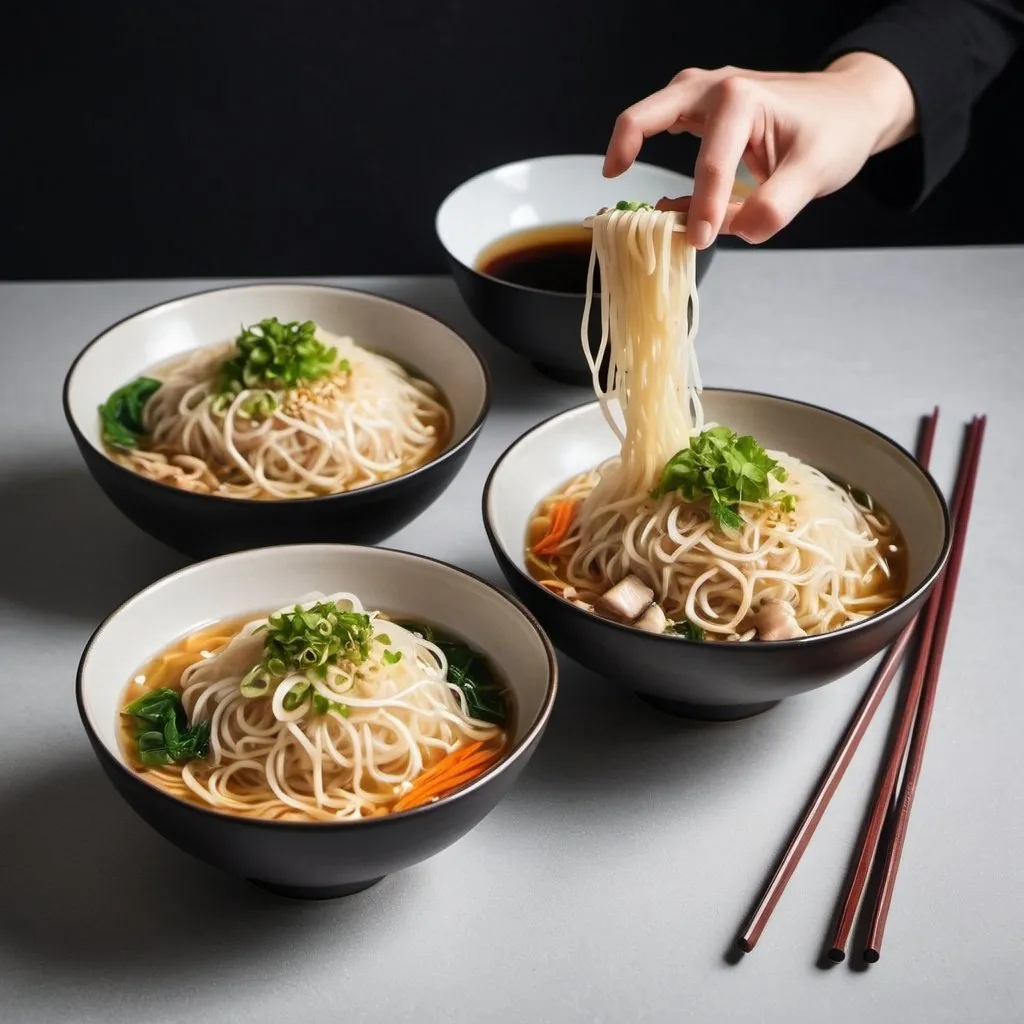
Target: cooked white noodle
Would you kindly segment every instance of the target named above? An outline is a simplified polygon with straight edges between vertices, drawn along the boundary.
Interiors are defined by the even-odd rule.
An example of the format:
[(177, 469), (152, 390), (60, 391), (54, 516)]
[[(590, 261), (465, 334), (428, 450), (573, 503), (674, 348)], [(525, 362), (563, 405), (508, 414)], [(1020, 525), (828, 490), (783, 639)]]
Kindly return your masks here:
[[(181, 700), (190, 723), (211, 719), (209, 757), (182, 765), (144, 769), (148, 778), (165, 790), (221, 810), (268, 819), (338, 821), (385, 813), (412, 785), (420, 774), (446, 756), (473, 742), (504, 742), (500, 727), (470, 717), (462, 690), (447, 681), (448, 664), (441, 648), (393, 622), (370, 613), (375, 638), (385, 634), (388, 642), (371, 642), (369, 659), (356, 664), (345, 661), (328, 667), (326, 676), (313, 682), (316, 693), (349, 709), (347, 715), (335, 710), (314, 714), (311, 695), (293, 710), (285, 710), (284, 699), (293, 686), (310, 681), (304, 672), (291, 672), (265, 697), (244, 697), (240, 681), (263, 655), (265, 617), (244, 625), (225, 646), (186, 668), (180, 677)], [(325, 597), (316, 593), (298, 603), (305, 609), (324, 601), (336, 603), (341, 610), (365, 611), (355, 594), (342, 593)], [(394, 665), (383, 658), (386, 651), (402, 653)]]
[[(701, 388), (694, 341), (697, 327), (696, 256), (676, 213), (611, 210), (593, 218), (593, 248), (581, 338), (604, 417), (620, 441), (620, 456), (574, 479), (540, 506), (529, 529), (529, 547), (547, 531), (554, 502), (567, 498), (579, 499), (570, 529), (554, 554), (528, 552), (531, 571), (554, 591), (589, 606), (608, 588), (631, 573), (646, 581), (670, 620), (688, 619), (705, 630), (709, 639), (751, 640), (756, 636), (751, 614), (770, 598), (787, 602), (805, 633), (822, 633), (856, 621), (886, 607), (900, 596), (900, 585), (888, 563), (899, 535), (894, 523), (877, 508), (859, 504), (848, 491), (817, 470), (782, 452), (769, 452), (790, 474), (784, 485), (771, 481), (773, 493), (783, 489), (796, 497), (794, 512), (785, 512), (778, 503), (740, 503), (741, 529), (724, 529), (709, 517), (707, 498), (687, 503), (674, 491), (656, 499), (651, 496), (668, 461), (706, 427), (699, 395)], [(594, 351), (587, 333), (596, 264), (600, 264), (602, 333)]]
[[(423, 464), (439, 452), (450, 432), (450, 414), (434, 385), (412, 376), (396, 362), (357, 346), (351, 338), (334, 336), (318, 327), (315, 335), (325, 346), (337, 348), (339, 368), (327, 377), (284, 392), (262, 388), (241, 390), (228, 404), (217, 393), (219, 367), (234, 353), (234, 342), (191, 351), (155, 369), (150, 375), (163, 383), (146, 404), (142, 415), (148, 434), (145, 449), (115, 452), (116, 459), (141, 474), (186, 490), (248, 499), (288, 499), (330, 494), (385, 481)], [(253, 417), (245, 411), (263, 395), (273, 395), (279, 404), (269, 416)], [(349, 370), (340, 369), (341, 360), (348, 361)]]

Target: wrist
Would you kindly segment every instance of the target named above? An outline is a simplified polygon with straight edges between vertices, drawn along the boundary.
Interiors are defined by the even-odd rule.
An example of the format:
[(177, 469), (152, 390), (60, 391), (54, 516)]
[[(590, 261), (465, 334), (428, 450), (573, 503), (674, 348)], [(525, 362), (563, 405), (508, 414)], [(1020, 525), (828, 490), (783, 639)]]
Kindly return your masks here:
[(893, 146), (914, 134), (916, 130), (916, 102), (909, 83), (901, 71), (888, 60), (868, 52), (854, 52), (843, 55), (826, 67), (826, 73), (841, 77), (855, 98), (862, 104), (872, 137), (871, 154), (875, 154)]

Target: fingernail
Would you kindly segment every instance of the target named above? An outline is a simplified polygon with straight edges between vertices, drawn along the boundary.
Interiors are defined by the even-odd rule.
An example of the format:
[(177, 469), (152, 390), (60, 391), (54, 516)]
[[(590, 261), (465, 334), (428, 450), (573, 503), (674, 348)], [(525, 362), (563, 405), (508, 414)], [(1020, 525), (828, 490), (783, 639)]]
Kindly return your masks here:
[(712, 227), (709, 221), (701, 219), (687, 224), (687, 231), (691, 244), (700, 249), (706, 248), (710, 243), (712, 239)]

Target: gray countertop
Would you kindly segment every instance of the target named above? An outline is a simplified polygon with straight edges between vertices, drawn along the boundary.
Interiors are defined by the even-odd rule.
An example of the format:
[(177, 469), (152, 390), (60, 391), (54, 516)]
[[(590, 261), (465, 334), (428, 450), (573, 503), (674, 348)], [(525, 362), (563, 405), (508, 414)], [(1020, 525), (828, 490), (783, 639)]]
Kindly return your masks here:
[[(122, 519), (87, 477), (61, 413), (60, 387), (71, 358), (104, 326), (143, 306), (217, 283), (188, 281), (0, 286), (0, 347), (5, 363), (0, 420), (2, 711), (0, 715), (0, 1020), (7, 1022), (357, 1022), (713, 1022), (1014, 1021), (1024, 1016), (1024, 976), (1019, 968), (1024, 807), (1017, 613), (1024, 599), (1018, 519), (1024, 498), (1014, 406), (1024, 389), (1024, 248), (921, 251), (721, 253), (703, 289), (699, 350), (706, 382), (782, 393), (848, 412), (910, 446), (919, 416), (938, 401), (943, 414), (933, 463), (939, 481), (951, 485), (962, 420), (977, 411), (991, 414), (972, 527), (926, 761), (880, 963), (867, 970), (816, 965), (875, 772), (892, 701), (887, 702), (756, 951), (736, 964), (726, 957), (728, 946), (870, 674), (869, 669), (741, 724), (701, 726), (674, 721), (567, 662), (559, 702), (542, 746), (515, 791), (483, 824), (446, 852), (347, 901), (308, 905), (281, 901), (180, 854), (133, 815), (101, 774), (78, 721), (73, 692), (76, 661), (94, 626), (119, 602), (183, 562)], [(532, 423), (588, 395), (544, 380), (482, 334), (447, 279), (364, 280), (348, 283), (396, 296), (440, 314), (478, 344), (496, 373), (494, 410), (464, 471), (442, 499), (389, 543), (434, 555), (499, 581), (478, 514), (482, 480), (498, 454)]]

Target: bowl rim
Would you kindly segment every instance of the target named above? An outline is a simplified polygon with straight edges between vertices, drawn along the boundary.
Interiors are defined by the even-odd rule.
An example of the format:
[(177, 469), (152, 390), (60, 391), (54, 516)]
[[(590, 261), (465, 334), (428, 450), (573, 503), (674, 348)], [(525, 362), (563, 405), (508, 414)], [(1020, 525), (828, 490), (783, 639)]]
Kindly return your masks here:
[[(75, 693), (79, 717), (93, 748), (131, 782), (145, 785), (158, 801), (209, 817), (219, 822), (228, 821), (242, 826), (280, 830), (318, 831), (355, 828), (384, 827), (427, 814), (462, 800), (496, 778), (522, 757), (547, 726), (559, 688), (559, 672), (556, 652), (539, 621), (521, 601), (476, 574), (440, 559), (400, 549), (365, 545), (330, 544), (301, 544), (242, 550), (188, 565), (157, 580), (122, 602), (107, 615), (92, 633), (84, 648), (76, 670)], [(93, 727), (84, 704), (84, 674), (88, 657), (98, 637), (128, 606), (145, 601), (149, 595), (181, 578), (209, 571), (211, 566), (220, 566), (258, 556), (269, 557), (296, 549), (315, 551), (373, 552), (431, 564), (434, 571), (450, 571), (468, 578), (492, 591), (525, 620), (539, 639), (547, 661), (547, 685), (540, 708), (533, 723), (503, 758), (462, 788), (429, 804), (379, 817), (349, 821), (283, 821), (243, 817), (180, 799), (148, 782), (112, 752)]]
[(893, 617), (928, 593), (945, 568), (952, 545), (951, 516), (946, 498), (929, 470), (925, 469), (907, 449), (880, 431), (851, 416), (817, 404), (770, 393), (738, 388), (706, 387), (702, 393), (719, 392), (769, 399), (831, 415), (873, 434), (911, 462), (923, 475), (938, 501), (943, 521), (943, 539), (939, 555), (920, 583), (887, 608), (860, 621), (825, 633), (784, 640), (749, 643), (706, 643), (679, 636), (649, 633), (590, 613), (550, 593), (508, 556), (492, 525), (489, 508), (494, 481), (503, 464), (516, 448), (531, 435), (554, 421), (580, 413), (582, 409), (600, 406), (596, 400), (581, 403), (547, 417), (516, 438), (500, 455), (489, 472), (482, 493), (482, 516), (486, 533), (493, 550), (501, 553), (520, 578), (529, 582), (541, 594), (583, 621), (612, 629), (643, 641), (672, 645), (698, 646), (707, 651), (767, 653), (773, 651), (817, 647), (867, 630), (876, 624)]
[[(466, 263), (454, 254), (446, 243), (440, 227), (440, 221), (445, 208), (460, 191), (480, 180), (520, 164), (553, 164), (560, 161), (579, 160), (603, 161), (603, 155), (594, 153), (569, 153), (565, 154), (551, 154), (514, 160), (478, 172), (454, 187), (442, 200), (435, 211), (434, 222), (435, 235), (448, 258), (473, 275), (503, 287), (530, 294), (572, 299), (582, 303), (587, 293), (547, 289), (511, 282), (486, 273)], [(688, 179), (692, 188), (693, 176), (660, 165), (638, 160), (631, 165), (645, 170), (658, 171)], [(571, 220), (534, 225), (521, 230), (528, 230), (553, 226), (557, 223), (572, 224)], [(506, 236), (498, 235), (491, 239), (488, 246)], [(715, 248), (711, 245), (709, 252)]]
[[(395, 484), (409, 480), (455, 457), (464, 449), (474, 443), (489, 413), (493, 395), (493, 383), (489, 368), (475, 347), (447, 321), (414, 305), (369, 291), (317, 282), (279, 281), (269, 280), (209, 288), (161, 301), (132, 312), (104, 328), (89, 341), (74, 359), (65, 376), (62, 388), (62, 406), (65, 418), (78, 445), (92, 448), (118, 472), (132, 479), (155, 496), (171, 493), (181, 496), (182, 500), (226, 502), (239, 507), (275, 508), (335, 501), (357, 495), (374, 495)], [(115, 461), (107, 452), (89, 442), (71, 411), (70, 395), (76, 370), (87, 353), (118, 327), (134, 319), (174, 305), (184, 305), (193, 300), (222, 293), (253, 291), (264, 288), (309, 289), (362, 299), (411, 311), (446, 328), (477, 364), (482, 376), (483, 390), (479, 411), (463, 437), (427, 462), (407, 472), (378, 483), (330, 494), (298, 498), (268, 499), (241, 498), (187, 491), (141, 475)], [(438, 384), (438, 388), (447, 400), (447, 392)], [(205, 346), (199, 345), (187, 350), (192, 351)]]

